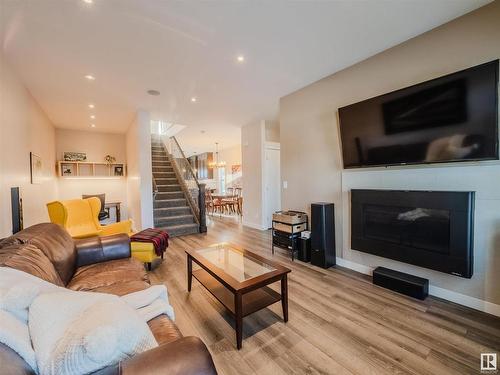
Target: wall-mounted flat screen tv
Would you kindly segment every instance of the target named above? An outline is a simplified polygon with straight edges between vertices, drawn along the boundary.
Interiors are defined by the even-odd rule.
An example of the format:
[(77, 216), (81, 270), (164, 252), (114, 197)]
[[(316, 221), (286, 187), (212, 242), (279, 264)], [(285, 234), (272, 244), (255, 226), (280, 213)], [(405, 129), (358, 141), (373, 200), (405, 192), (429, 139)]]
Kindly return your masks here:
[(498, 76), (499, 60), (484, 64), (340, 108), (339, 113), (343, 160), (345, 168), (468, 161), (491, 160), (498, 159)]

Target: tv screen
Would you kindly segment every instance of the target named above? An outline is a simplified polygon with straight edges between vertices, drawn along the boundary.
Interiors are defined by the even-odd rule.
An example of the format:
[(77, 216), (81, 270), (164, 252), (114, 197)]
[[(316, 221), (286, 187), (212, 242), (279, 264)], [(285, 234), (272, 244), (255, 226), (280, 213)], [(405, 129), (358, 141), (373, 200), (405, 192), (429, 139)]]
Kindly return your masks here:
[(395, 165), (498, 159), (498, 72), (499, 60), (491, 62), (350, 105), (339, 109), (340, 128), (344, 168)]

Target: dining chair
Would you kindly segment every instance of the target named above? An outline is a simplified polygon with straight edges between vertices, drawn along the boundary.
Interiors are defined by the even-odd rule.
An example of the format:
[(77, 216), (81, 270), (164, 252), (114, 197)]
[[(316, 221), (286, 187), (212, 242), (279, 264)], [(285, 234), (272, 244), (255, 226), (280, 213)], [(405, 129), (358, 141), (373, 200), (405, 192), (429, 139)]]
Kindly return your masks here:
[(212, 214), (216, 211), (218, 211), (221, 216), (225, 211), (226, 207), (226, 203), (222, 200), (217, 198), (214, 198), (211, 192), (206, 191), (210, 193), (208, 199), (212, 213)]
[(237, 202), (236, 204), (236, 208), (239, 215), (242, 216), (242, 206), (243, 202), (242, 193), (242, 188), (240, 187), (236, 187), (235, 190), (235, 201)]
[(222, 201), (226, 204), (226, 208), (228, 209), (228, 213), (238, 213), (238, 208), (237, 210), (238, 202), (238, 197), (237, 188), (230, 187), (226, 189), (228, 192), (228, 196), (230, 196)]

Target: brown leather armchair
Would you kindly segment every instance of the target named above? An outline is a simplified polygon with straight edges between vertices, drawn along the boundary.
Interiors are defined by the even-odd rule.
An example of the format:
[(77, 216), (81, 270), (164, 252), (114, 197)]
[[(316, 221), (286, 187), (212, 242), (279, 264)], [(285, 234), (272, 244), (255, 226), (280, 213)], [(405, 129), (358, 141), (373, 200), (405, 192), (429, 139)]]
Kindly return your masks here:
[[(122, 295), (147, 288), (150, 284), (142, 263), (130, 257), (130, 241), (128, 235), (122, 234), (106, 237), (95, 237), (74, 241), (62, 227), (55, 224), (46, 223), (36, 225), (0, 241), (0, 267), (11, 267), (31, 274), (52, 283), (74, 290), (101, 292)], [(129, 374), (211, 375), (217, 373), (210, 354), (202, 341), (196, 337), (183, 337), (175, 324), (164, 314), (147, 322), (159, 345), (157, 348), (142, 353), (115, 365), (102, 369), (95, 373), (101, 375)], [(0, 373), (17, 374), (33, 374), (32, 370), (17, 353), (0, 343)]]

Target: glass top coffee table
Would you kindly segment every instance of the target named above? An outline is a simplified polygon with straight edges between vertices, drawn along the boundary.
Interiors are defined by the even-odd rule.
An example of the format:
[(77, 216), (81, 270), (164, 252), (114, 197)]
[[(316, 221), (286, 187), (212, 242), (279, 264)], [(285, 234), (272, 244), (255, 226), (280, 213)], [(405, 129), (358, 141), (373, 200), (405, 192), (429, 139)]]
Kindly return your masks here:
[[(193, 250), (186, 250), (187, 257), (188, 291), (191, 291), (192, 279), (193, 275), (231, 314), (235, 319), (236, 340), (238, 350), (242, 345), (242, 325), (244, 317), (275, 303), (281, 300), (284, 322), (288, 322), (288, 308), (287, 275), (291, 270), (275, 262), (270, 261), (256, 254), (227, 243), (221, 243), (203, 249)], [(281, 295), (267, 286), (268, 285), (281, 280)], [(193, 262), (201, 267), (193, 271)]]

